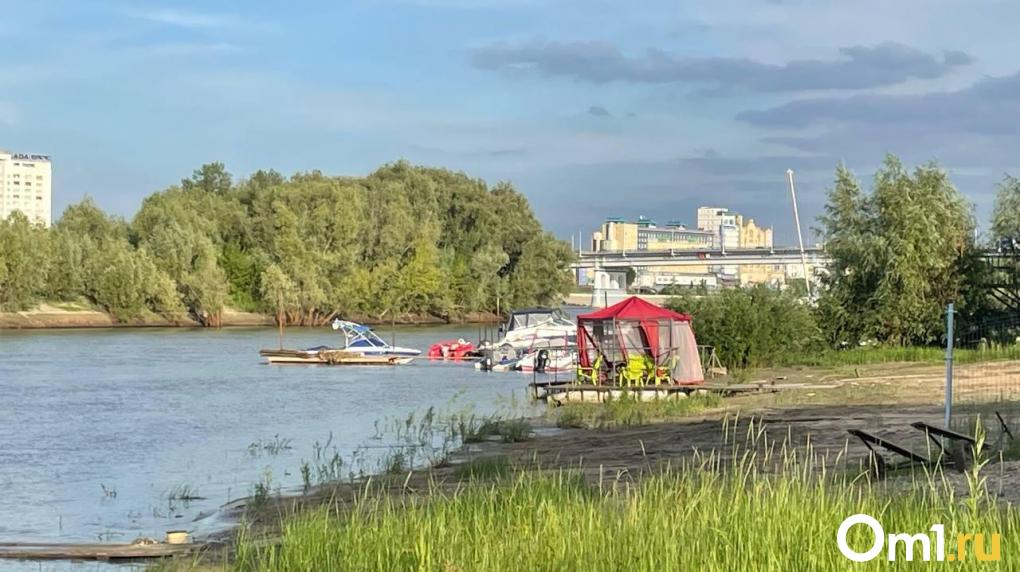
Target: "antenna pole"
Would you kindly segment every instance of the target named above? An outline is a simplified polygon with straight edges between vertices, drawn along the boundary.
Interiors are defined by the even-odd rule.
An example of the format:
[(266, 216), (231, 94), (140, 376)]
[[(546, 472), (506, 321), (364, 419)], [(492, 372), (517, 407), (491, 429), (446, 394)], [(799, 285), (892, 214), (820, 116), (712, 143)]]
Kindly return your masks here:
[(803, 242), (794, 182), (794, 171), (788, 168), (787, 174), (793, 205), (793, 210), (798, 240), (803, 271), (808, 299), (811, 299), (811, 282), (808, 270)]

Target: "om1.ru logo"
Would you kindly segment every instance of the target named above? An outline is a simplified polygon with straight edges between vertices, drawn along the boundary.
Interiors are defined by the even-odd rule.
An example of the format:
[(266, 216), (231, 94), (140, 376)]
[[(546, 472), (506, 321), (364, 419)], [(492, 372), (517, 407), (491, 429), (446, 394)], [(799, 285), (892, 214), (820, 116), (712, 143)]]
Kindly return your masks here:
[[(975, 556), (978, 561), (1000, 561), (1000, 533), (991, 534), (991, 547), (986, 546), (984, 533), (969, 534), (968, 533), (957, 534), (955, 552), (946, 553), (944, 524), (933, 524), (927, 533), (908, 534), (904, 533), (888, 534), (887, 560), (894, 562), (897, 558), (897, 546), (901, 543), (904, 547), (904, 555), (906, 562), (914, 559), (915, 549), (920, 545), (921, 560), (930, 562), (933, 548), (936, 561), (962, 561), (968, 557), (968, 543), (973, 547)], [(886, 543), (886, 536), (883, 526), (874, 518), (865, 514), (856, 514), (844, 520), (837, 532), (837, 544), (840, 551), (846, 558), (856, 562), (869, 562), (880, 555)], [(848, 545), (847, 537), (851, 528), (859, 524), (869, 527), (874, 536), (869, 549), (860, 553)]]

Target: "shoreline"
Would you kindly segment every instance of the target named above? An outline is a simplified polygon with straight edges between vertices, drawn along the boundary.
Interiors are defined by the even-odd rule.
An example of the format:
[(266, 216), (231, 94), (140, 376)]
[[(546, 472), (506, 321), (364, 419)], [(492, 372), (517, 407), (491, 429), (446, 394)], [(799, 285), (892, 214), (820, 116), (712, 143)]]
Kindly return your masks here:
[[(32, 310), (17, 312), (0, 312), (0, 331), (119, 328), (207, 328), (189, 316), (174, 320), (153, 314), (125, 321), (118, 321), (113, 315), (99, 310), (85, 309), (68, 310), (44, 304)], [(463, 324), (494, 324), (499, 323), (495, 314), (474, 312), (449, 319), (424, 315), (410, 315), (394, 321), (350, 316), (353, 321), (374, 326), (394, 324), (400, 326)], [(278, 327), (274, 317), (267, 314), (224, 309), (220, 328), (261, 327)]]

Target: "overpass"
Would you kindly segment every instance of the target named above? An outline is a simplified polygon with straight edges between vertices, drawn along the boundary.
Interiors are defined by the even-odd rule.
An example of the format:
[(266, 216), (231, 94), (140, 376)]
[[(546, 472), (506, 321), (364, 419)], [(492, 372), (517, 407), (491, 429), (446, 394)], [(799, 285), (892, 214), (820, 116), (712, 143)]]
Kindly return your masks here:
[[(617, 251), (579, 252), (577, 260), (571, 264), (571, 268), (580, 269), (640, 268), (662, 266), (731, 266), (783, 264), (801, 264), (801, 257), (799, 248), (780, 247), (776, 248), (734, 249), (720, 250)], [(829, 259), (820, 248), (805, 248), (807, 263), (813, 267), (828, 265)]]

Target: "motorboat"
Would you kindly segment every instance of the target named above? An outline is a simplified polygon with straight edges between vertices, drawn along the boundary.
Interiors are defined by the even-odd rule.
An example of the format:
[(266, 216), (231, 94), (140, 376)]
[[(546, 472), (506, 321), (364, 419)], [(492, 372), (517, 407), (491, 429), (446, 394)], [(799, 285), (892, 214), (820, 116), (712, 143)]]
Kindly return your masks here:
[(576, 324), (560, 310), (548, 308), (529, 308), (513, 311), (502, 329), (503, 337), (497, 341), (484, 343), (479, 347), (484, 359), (475, 368), (496, 371), (504, 369), (519, 369), (517, 362), (531, 353), (544, 349), (571, 348), (576, 346)]
[(341, 333), (344, 337), (344, 345), (335, 349), (356, 353), (366, 356), (388, 356), (413, 357), (421, 354), (422, 350), (391, 345), (386, 342), (367, 326), (344, 320), (334, 319), (331, 325), (332, 329)]
[(404, 365), (413, 361), (413, 357), (393, 355), (367, 355), (360, 353), (337, 349), (326, 346), (321, 346), (302, 350), (280, 349), (262, 349), (259, 354), (271, 364), (342, 365), (374, 366), (381, 365)]
[(504, 330), (503, 338), (493, 344), (500, 349), (508, 347), (518, 350), (518, 354), (523, 354), (522, 350), (530, 350), (541, 347), (548, 347), (552, 344), (567, 345), (575, 343), (576, 339), (576, 324), (561, 311), (557, 309), (545, 308), (530, 308), (513, 311), (510, 315)]
[(513, 369), (524, 372), (547, 373), (570, 372), (576, 371), (577, 363), (577, 353), (576, 346), (566, 347), (556, 347), (533, 350), (515, 362)]

